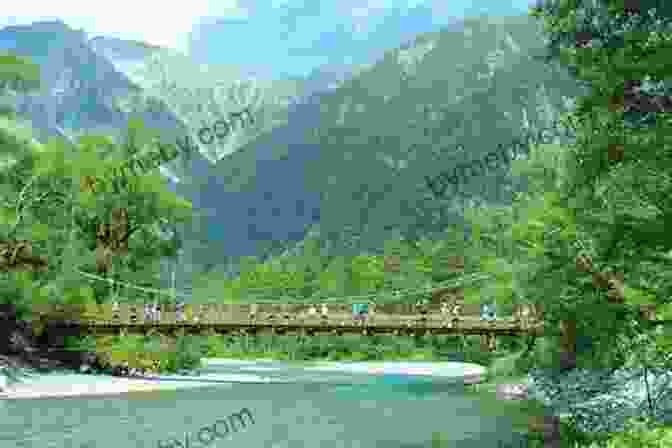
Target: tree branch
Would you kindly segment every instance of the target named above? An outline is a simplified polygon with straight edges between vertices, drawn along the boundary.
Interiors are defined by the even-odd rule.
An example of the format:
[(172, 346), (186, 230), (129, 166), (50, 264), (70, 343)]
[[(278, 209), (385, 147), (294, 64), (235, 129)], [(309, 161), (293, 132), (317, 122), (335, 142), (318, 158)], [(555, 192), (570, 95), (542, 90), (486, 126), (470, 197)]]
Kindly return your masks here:
[(128, 231), (126, 233), (119, 241), (120, 244), (125, 242), (129, 239), (131, 235), (139, 229), (143, 227), (144, 226), (140, 225), (134, 227)]

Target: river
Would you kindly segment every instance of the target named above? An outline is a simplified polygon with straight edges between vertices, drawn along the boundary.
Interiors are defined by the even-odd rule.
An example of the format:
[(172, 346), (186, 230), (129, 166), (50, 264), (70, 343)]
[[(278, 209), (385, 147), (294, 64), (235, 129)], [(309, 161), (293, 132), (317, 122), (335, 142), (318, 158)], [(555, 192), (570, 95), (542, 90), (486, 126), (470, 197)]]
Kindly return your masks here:
[[(0, 400), (0, 448), (192, 448), (255, 447), (274, 448), (295, 447), (432, 448), (432, 433), (440, 432), (446, 442), (440, 447), (479, 448), (500, 448), (515, 438), (510, 417), (486, 410), (479, 396), (466, 391), (463, 376), (466, 365), (447, 362), (448, 367), (438, 368), (436, 364), (414, 363), (415, 370), (410, 369), (408, 363), (369, 364), (365, 363), (302, 365), (271, 361), (240, 362), (210, 360), (196, 377), (164, 377), (162, 383), (178, 378), (179, 389), (131, 393), (111, 396), (33, 399), (29, 400)], [(253, 423), (246, 419), (247, 427), (225, 433), (223, 426), (214, 426), (222, 438), (218, 439), (211, 431), (216, 421), (225, 422), (244, 409), (248, 409), (253, 417)], [(102, 377), (69, 374), (79, 381)], [(214, 439), (208, 445), (198, 441), (197, 434), (203, 427), (202, 440)], [(181, 441), (182, 445), (168, 443), (171, 438)], [(61, 379), (67, 380), (67, 375), (60, 374)]]

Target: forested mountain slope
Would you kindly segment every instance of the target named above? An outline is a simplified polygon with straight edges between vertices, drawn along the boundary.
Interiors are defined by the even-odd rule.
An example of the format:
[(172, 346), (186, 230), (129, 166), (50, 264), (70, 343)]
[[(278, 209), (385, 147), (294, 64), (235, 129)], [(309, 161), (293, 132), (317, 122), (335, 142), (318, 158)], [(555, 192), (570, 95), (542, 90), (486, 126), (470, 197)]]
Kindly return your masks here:
[[(216, 175), (201, 176), (201, 181), (185, 186), (203, 207), (214, 209), (211, 228), (227, 238), (254, 240), (260, 232), (290, 233), (282, 228), (291, 220), (300, 231), (300, 223), (310, 224), (316, 215), (305, 211), (307, 199), (319, 195), (319, 227), (324, 237), (334, 239), (347, 228), (359, 234), (362, 247), (375, 248), (396, 233), (428, 234), (451, 222), (458, 222), (465, 202), (507, 203), (517, 187), (505, 168), (461, 183), (459, 194), (449, 193), (440, 200), (432, 195), (425, 179), (462, 163), (480, 158), (525, 132), (549, 125), (581, 89), (564, 69), (553, 70), (535, 58), (544, 45), (540, 27), (529, 16), (503, 18), (484, 17), (466, 20), (463, 31), (448, 30), (422, 35), (407, 47), (390, 50), (382, 60), (332, 92), (320, 94), (290, 111), (287, 126), (277, 128), (216, 165)], [(301, 184), (306, 193), (297, 198), (294, 185)]]

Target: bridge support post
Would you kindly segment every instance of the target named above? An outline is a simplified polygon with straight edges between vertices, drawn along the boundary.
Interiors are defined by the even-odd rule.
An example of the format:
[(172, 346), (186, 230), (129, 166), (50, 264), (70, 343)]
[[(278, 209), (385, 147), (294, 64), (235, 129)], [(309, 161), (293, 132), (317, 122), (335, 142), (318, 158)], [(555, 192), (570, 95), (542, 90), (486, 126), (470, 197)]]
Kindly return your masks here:
[(489, 351), (489, 339), (488, 334), (481, 334), (480, 337), (480, 348), (482, 352), (486, 352)]
[(494, 333), (489, 335), (489, 342), (488, 347), (490, 352), (495, 352), (497, 349), (497, 337)]
[(494, 334), (487, 333), (480, 336), (481, 340), (481, 351), (486, 352), (491, 352), (496, 350), (496, 335)]

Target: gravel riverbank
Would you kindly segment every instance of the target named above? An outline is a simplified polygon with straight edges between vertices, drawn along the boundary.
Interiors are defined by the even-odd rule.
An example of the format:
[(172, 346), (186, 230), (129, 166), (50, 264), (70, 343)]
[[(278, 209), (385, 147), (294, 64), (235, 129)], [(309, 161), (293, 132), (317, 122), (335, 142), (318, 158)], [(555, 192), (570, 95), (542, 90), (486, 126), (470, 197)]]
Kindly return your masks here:
[[(122, 378), (105, 375), (92, 375), (63, 372), (40, 374), (20, 372), (18, 381), (9, 381), (0, 395), (0, 399), (24, 399), (110, 395), (144, 391), (171, 390), (188, 387), (210, 386), (214, 383), (265, 383), (276, 381), (263, 377), (265, 362), (244, 361), (220, 359), (203, 360), (205, 365), (228, 365), (242, 368), (242, 374), (211, 375), (193, 375), (189, 376), (169, 375), (161, 375), (151, 378)], [(362, 373), (367, 374), (382, 374), (421, 375), (439, 378), (464, 379), (465, 383), (482, 382), (486, 371), (484, 367), (473, 364), (454, 363), (364, 362), (352, 363), (318, 362), (307, 364), (297, 364), (305, 371)], [(248, 374), (243, 371), (255, 365), (260, 368), (257, 372), (255, 368)]]

